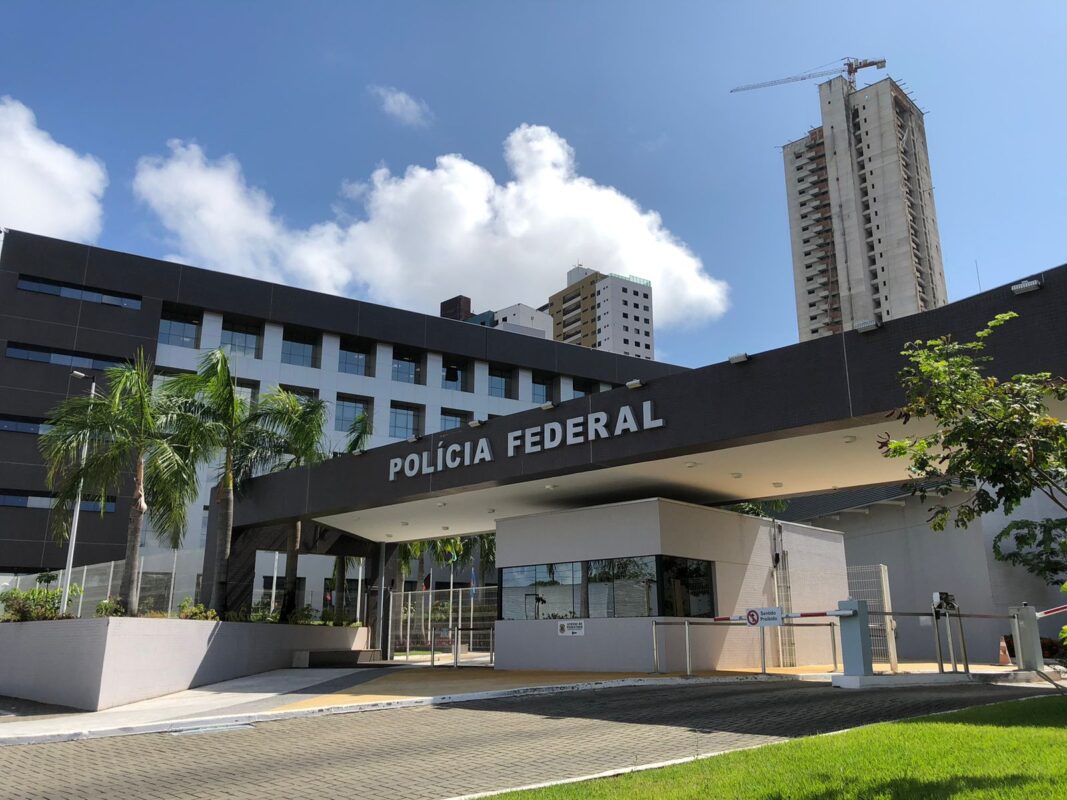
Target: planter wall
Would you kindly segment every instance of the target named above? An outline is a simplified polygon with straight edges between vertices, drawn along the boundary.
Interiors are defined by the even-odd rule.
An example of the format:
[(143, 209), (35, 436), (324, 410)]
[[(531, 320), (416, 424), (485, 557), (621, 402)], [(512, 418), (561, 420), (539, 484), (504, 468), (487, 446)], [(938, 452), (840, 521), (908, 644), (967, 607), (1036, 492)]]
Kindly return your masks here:
[(337, 650), (366, 649), (368, 629), (161, 619), (102, 618), (0, 624), (0, 694), (87, 710), (98, 710), (229, 679), (292, 666), (293, 650)]

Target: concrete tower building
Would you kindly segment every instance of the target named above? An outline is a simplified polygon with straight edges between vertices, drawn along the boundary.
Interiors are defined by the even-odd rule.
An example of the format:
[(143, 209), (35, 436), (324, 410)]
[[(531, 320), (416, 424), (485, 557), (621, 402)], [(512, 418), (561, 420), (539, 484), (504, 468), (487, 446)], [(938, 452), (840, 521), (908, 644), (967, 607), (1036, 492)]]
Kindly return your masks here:
[(896, 82), (888, 78), (857, 90), (844, 77), (837, 77), (819, 86), (822, 126), (783, 147), (799, 335), (801, 341), (876, 324), (944, 305), (947, 298), (922, 111)]
[(553, 322), (553, 339), (559, 341), (650, 360), (655, 358), (651, 282), (638, 277), (606, 274), (579, 265), (568, 271), (566, 288), (552, 295), (548, 304), (541, 309), (551, 315)]

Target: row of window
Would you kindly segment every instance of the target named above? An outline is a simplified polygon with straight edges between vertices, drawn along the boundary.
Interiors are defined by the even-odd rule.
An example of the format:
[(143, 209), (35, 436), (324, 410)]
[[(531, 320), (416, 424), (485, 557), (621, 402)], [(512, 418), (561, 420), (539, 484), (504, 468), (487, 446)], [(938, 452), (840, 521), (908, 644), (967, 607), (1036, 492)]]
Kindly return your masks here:
[(673, 617), (711, 617), (715, 615), (713, 562), (662, 555), (657, 555), (501, 568), (501, 618), (506, 620), (668, 616)]
[(17, 284), (17, 289), (67, 298), (137, 310), (141, 309), (141, 299), (137, 296), (90, 288), (68, 283), (30, 276), (20, 275)]
[(10, 358), (33, 361), (74, 368), (102, 370), (121, 365), (122, 361), (116, 358), (58, 349), (53, 349), (12, 342), (7, 345), (6, 356)]
[[(44, 493), (4, 489), (0, 489), (0, 507), (7, 507), (41, 509), (53, 509), (55, 502), (54, 497)], [(95, 500), (82, 500), (80, 505), (81, 511), (100, 513), (102, 504)], [(113, 498), (106, 498), (103, 509), (104, 513), (111, 513), (115, 511), (115, 502)]]
[(23, 433), (37, 435), (44, 433), (52, 427), (42, 420), (34, 418), (14, 416), (0, 416), (0, 432), (4, 432)]

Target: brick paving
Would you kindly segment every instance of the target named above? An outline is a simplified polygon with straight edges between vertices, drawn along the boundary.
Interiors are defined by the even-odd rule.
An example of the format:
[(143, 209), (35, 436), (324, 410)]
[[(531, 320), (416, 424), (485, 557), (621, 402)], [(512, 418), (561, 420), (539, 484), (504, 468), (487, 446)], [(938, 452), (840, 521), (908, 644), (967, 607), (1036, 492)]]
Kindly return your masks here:
[(186, 735), (158, 734), (0, 748), (0, 798), (16, 800), (101, 800), (245, 798), (252, 800), (274, 797), (307, 799), (380, 797), (419, 800), (501, 789), (770, 742), (844, 728), (1033, 695), (1041, 689), (977, 685), (847, 691), (811, 683), (777, 682), (722, 685), (623, 688), (278, 721), (227, 731)]

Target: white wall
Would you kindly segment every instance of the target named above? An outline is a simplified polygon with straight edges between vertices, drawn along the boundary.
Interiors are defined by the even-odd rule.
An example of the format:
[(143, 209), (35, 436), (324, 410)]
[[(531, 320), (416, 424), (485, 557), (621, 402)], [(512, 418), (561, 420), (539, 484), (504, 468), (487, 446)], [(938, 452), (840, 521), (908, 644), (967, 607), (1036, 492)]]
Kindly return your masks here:
[(209, 622), (188, 620), (101, 618), (0, 624), (0, 695), (89, 710), (102, 709), (264, 671), (291, 667), (293, 650), (367, 649), (367, 628)]

